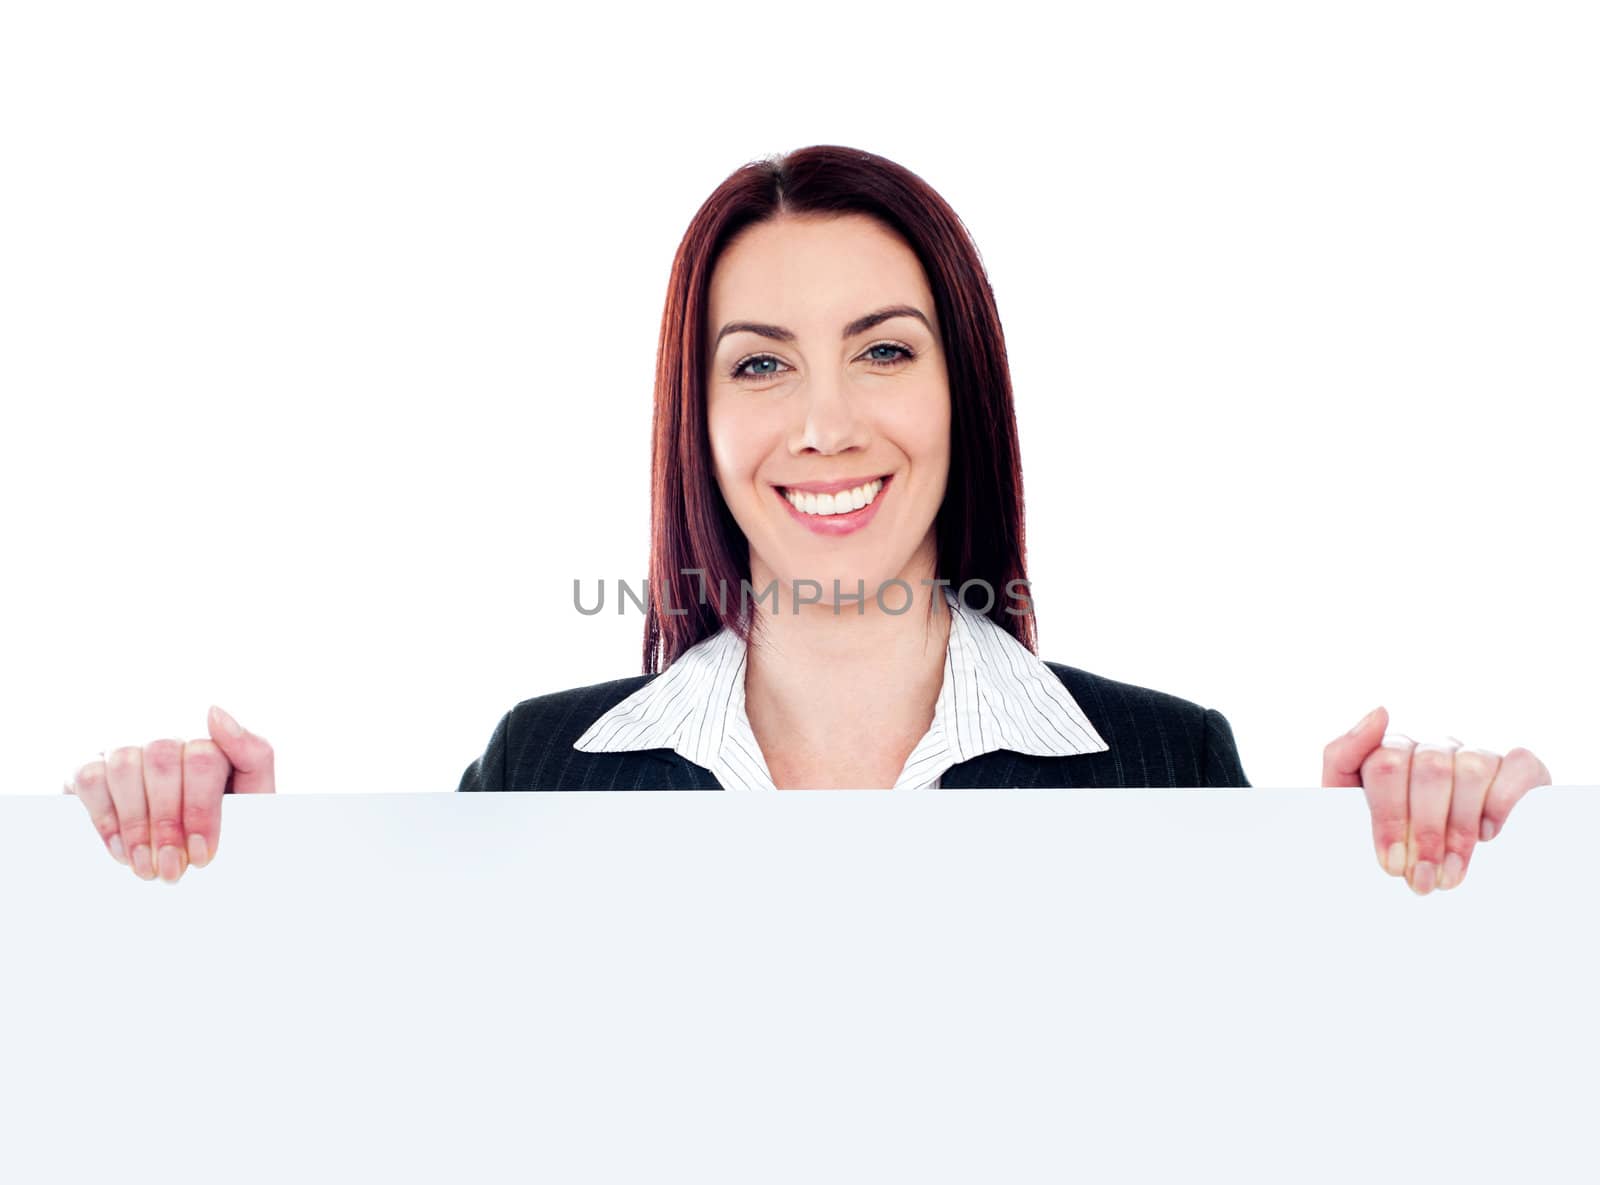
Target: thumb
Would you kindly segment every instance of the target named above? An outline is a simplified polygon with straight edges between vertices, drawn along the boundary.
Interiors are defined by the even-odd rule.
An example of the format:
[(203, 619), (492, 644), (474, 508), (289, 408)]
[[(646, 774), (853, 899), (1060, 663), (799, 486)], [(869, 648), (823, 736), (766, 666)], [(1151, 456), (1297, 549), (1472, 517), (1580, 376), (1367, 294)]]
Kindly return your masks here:
[(1378, 706), (1347, 733), (1333, 741), (1325, 748), (1321, 786), (1326, 787), (1363, 786), (1360, 771), (1365, 760), (1381, 743), (1387, 729), (1388, 717), (1385, 707)]
[(208, 713), (208, 724), (211, 738), (223, 752), (234, 769), (231, 781), (232, 793), (275, 793), (274, 752), (266, 740), (244, 729), (223, 709), (213, 704)]

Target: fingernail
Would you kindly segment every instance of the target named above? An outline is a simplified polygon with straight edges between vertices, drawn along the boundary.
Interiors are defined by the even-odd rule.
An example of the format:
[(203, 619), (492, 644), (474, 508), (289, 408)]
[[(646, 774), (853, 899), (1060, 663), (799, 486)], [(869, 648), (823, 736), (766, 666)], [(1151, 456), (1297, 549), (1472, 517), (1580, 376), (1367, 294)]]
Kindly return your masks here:
[(1420, 895), (1425, 895), (1435, 887), (1435, 865), (1428, 861), (1419, 861), (1415, 867), (1413, 877), (1413, 890)]
[(128, 863), (125, 846), (119, 834), (114, 834), (109, 841), (110, 852), (117, 861), (125, 865)]
[(197, 867), (204, 866), (207, 862), (208, 857), (206, 841), (204, 836), (199, 834), (191, 834), (188, 840), (189, 855), (191, 863)]
[(1486, 818), (1482, 820), (1480, 828), (1480, 839), (1483, 841), (1491, 840), (1496, 833), (1496, 825), (1492, 819)]
[(1438, 888), (1442, 890), (1452, 889), (1458, 885), (1461, 879), (1463, 868), (1463, 862), (1459, 853), (1451, 852), (1444, 859)]
[(159, 862), (161, 878), (169, 883), (175, 883), (179, 878), (182, 872), (181, 851), (174, 845), (165, 845), (159, 851)]
[(1374, 720), (1378, 713), (1379, 709), (1374, 709), (1365, 716), (1351, 729), (1347, 735), (1354, 735), (1360, 732), (1370, 724)]
[(1387, 856), (1387, 871), (1394, 876), (1402, 876), (1405, 870), (1406, 858), (1406, 845), (1402, 842), (1395, 842), (1390, 846)]
[(219, 706), (213, 705), (213, 710), (217, 715), (218, 721), (228, 735), (239, 738), (243, 733), (241, 726), (224, 710)]
[(152, 864), (150, 847), (146, 844), (140, 844), (133, 851), (133, 867), (137, 875), (146, 880), (153, 879), (155, 874)]

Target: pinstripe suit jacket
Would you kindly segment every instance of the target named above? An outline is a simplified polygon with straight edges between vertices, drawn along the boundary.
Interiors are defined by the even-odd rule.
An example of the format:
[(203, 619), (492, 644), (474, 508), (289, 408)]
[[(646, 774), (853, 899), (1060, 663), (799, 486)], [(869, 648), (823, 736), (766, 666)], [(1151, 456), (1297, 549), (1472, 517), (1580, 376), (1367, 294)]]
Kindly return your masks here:
[[(1035, 756), (1001, 748), (950, 767), (941, 778), (941, 788), (1158, 787), (1248, 787), (1229, 723), (1221, 713), (1165, 693), (1116, 681), (1053, 662), (1047, 663), (1109, 746), (1105, 751), (1064, 756)], [(724, 789), (712, 773), (669, 748), (591, 753), (574, 749), (574, 742), (602, 715), (658, 675), (639, 675), (534, 697), (518, 703), (498, 721), (483, 753), (464, 770), (458, 791)]]

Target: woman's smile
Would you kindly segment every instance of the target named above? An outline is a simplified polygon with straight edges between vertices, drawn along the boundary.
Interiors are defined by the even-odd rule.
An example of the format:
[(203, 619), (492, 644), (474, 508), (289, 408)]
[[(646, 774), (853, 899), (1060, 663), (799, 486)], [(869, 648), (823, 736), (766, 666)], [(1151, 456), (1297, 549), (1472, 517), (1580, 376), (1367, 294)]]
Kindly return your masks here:
[(782, 501), (791, 517), (814, 533), (827, 536), (840, 536), (858, 531), (871, 522), (888, 491), (893, 475), (884, 476), (848, 485), (841, 483), (809, 483), (802, 487), (773, 486), (774, 491)]

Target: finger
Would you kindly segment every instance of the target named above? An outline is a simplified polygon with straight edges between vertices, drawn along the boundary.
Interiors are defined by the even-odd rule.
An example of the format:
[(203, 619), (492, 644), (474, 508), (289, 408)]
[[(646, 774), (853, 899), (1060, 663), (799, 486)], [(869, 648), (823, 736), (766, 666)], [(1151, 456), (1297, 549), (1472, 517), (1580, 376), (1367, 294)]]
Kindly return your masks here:
[(1498, 769), (1501, 759), (1498, 753), (1479, 748), (1458, 748), (1455, 753), (1454, 775), (1445, 841), (1446, 853), (1440, 871), (1438, 888), (1445, 890), (1456, 887), (1462, 881), (1479, 837), (1481, 817), (1488, 789)]
[(144, 776), (146, 792), (150, 807), (151, 844), (156, 853), (155, 866), (162, 880), (175, 884), (186, 867), (187, 857), (182, 817), (182, 760), (185, 741), (175, 738), (162, 738), (144, 746)]
[(96, 759), (85, 764), (78, 769), (65, 787), (65, 792), (75, 794), (83, 803), (95, 827), (113, 858), (126, 866), (129, 862), (121, 835), (118, 815), (107, 784), (106, 763), (103, 759)]
[(143, 756), (140, 747), (126, 746), (114, 750), (106, 756), (106, 772), (108, 787), (118, 815), (122, 838), (133, 869), (142, 879), (154, 879), (155, 873), (150, 843), (149, 815), (143, 779)]
[(208, 714), (208, 724), (211, 738), (227, 758), (233, 769), (229, 789), (234, 793), (275, 793), (274, 754), (270, 744), (264, 739), (244, 729), (223, 709), (213, 705)]
[(1392, 876), (1403, 876), (1408, 866), (1408, 782), (1413, 741), (1402, 734), (1392, 733), (1382, 737), (1382, 744), (1370, 752), (1359, 768), (1360, 783), (1364, 788), (1372, 819), (1373, 837), (1380, 865)]
[(1415, 892), (1425, 895), (1437, 887), (1438, 874), (1445, 855), (1445, 832), (1450, 810), (1454, 776), (1455, 746), (1440, 742), (1427, 742), (1416, 745), (1412, 753), (1409, 786), (1409, 804), (1411, 843), (1408, 854), (1411, 871), (1409, 882)]
[(1363, 785), (1361, 773), (1364, 761), (1378, 747), (1388, 722), (1387, 710), (1380, 706), (1367, 715), (1348, 732), (1328, 744), (1324, 751), (1322, 787)]
[(1552, 777), (1543, 762), (1525, 748), (1518, 747), (1511, 750), (1504, 755), (1486, 796), (1479, 839), (1486, 841), (1493, 839), (1503, 828), (1511, 810), (1529, 790), (1537, 786), (1552, 784)]
[(194, 867), (204, 867), (213, 858), (219, 844), (221, 803), (230, 771), (230, 763), (214, 742), (204, 739), (187, 742), (183, 753), (183, 822), (189, 861)]

